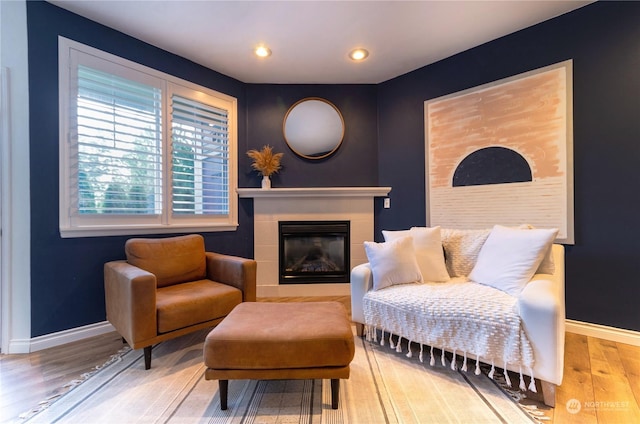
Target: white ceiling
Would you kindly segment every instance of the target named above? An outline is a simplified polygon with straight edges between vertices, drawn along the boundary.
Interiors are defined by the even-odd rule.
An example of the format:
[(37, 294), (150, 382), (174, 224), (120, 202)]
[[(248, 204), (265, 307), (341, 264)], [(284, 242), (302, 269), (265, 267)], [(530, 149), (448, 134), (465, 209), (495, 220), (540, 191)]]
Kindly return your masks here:
[[(584, 6), (592, 1), (526, 1), (213, 1), (174, 1), (52, 0), (51, 3), (244, 82), (251, 83), (379, 83), (508, 34)], [(355, 47), (364, 47), (370, 51), (369, 59), (361, 63), (354, 63), (346, 55)], [(260, 59), (253, 54), (253, 48), (263, 42), (274, 52), (271, 57)]]

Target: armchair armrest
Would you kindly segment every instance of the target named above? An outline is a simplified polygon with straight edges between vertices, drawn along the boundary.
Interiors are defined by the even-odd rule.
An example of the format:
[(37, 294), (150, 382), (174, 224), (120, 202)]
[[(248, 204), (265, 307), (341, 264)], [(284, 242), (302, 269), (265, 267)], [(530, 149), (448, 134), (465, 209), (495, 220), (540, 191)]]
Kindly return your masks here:
[(206, 252), (207, 274), (207, 278), (217, 282), (229, 285), (240, 289), (243, 293), (243, 302), (256, 302), (256, 284), (257, 262), (254, 260), (235, 256), (227, 255), (211, 252)]
[(363, 306), (363, 298), (368, 291), (373, 287), (373, 276), (369, 262), (355, 266), (352, 270), (350, 279), (351, 301), (351, 305), (352, 321), (357, 323), (364, 324), (365, 320)]
[(132, 348), (145, 347), (139, 343), (157, 336), (156, 309), (156, 276), (124, 261), (114, 261), (104, 264), (104, 271), (105, 297), (107, 319), (116, 329)]

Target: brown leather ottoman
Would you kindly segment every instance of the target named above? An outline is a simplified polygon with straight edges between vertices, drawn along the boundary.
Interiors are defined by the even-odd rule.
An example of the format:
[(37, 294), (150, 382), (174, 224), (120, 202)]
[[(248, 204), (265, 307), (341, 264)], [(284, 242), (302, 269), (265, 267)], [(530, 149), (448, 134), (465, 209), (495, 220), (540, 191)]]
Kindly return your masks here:
[(332, 409), (338, 409), (339, 379), (349, 379), (349, 365), (354, 356), (355, 350), (351, 324), (344, 306), (338, 302), (264, 303), (247, 302), (237, 305), (225, 319), (207, 335), (204, 346), (205, 378), (209, 380), (219, 379), (221, 409), (227, 409), (228, 379), (278, 380), (283, 379), (331, 379)]

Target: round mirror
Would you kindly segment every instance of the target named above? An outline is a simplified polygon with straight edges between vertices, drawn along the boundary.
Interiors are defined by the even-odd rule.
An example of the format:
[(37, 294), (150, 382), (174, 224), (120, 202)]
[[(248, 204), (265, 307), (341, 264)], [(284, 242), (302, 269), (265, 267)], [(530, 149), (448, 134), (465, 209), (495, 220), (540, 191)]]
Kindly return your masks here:
[(299, 156), (309, 159), (323, 159), (336, 151), (342, 142), (344, 134), (344, 120), (337, 107), (325, 99), (312, 97), (300, 100), (291, 106), (284, 118), (283, 129), (285, 140), (290, 149)]

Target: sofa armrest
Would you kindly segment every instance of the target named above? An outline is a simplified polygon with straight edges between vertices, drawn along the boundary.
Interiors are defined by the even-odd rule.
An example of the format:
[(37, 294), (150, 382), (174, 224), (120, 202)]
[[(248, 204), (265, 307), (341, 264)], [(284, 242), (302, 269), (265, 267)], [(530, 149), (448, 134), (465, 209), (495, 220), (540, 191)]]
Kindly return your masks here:
[(243, 292), (243, 302), (256, 302), (256, 285), (257, 263), (255, 260), (234, 256), (221, 254), (212, 252), (206, 252), (207, 272), (207, 276), (210, 280), (229, 285), (237, 288)]
[(518, 299), (519, 312), (521, 317), (524, 329), (533, 347), (535, 362), (535, 377), (557, 385), (561, 384), (563, 376), (564, 360), (565, 316), (564, 285), (564, 248), (560, 245), (554, 245), (553, 250), (555, 270), (554, 274), (536, 274), (522, 291)]
[(352, 270), (350, 280), (351, 302), (351, 307), (352, 321), (357, 323), (364, 324), (365, 320), (363, 306), (363, 298), (368, 291), (373, 287), (373, 276), (369, 262), (355, 266)]
[(105, 300), (107, 319), (132, 348), (144, 347), (138, 343), (152, 338), (157, 335), (156, 307), (156, 276), (124, 261), (114, 261), (104, 264), (104, 271)]

